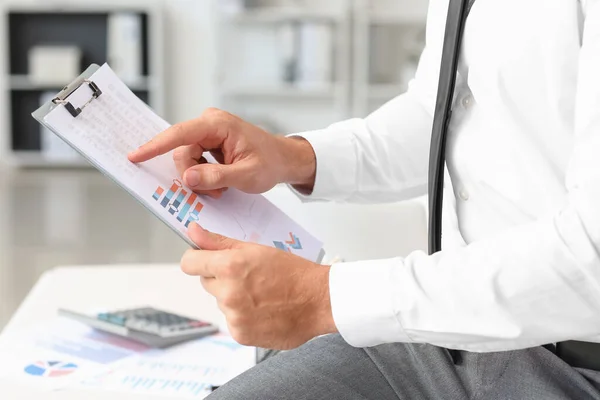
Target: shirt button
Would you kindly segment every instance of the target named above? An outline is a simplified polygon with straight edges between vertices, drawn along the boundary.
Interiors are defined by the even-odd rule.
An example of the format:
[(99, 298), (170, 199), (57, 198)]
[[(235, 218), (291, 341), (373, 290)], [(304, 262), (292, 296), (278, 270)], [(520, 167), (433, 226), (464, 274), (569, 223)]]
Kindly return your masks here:
[(459, 193), (459, 195), (460, 199), (464, 201), (468, 201), (470, 196), (469, 197), (469, 193), (466, 190), (462, 189)]
[(462, 99), (462, 103), (463, 107), (467, 109), (471, 107), (473, 107), (472, 106), (474, 102), (474, 98), (472, 94), (469, 94)]

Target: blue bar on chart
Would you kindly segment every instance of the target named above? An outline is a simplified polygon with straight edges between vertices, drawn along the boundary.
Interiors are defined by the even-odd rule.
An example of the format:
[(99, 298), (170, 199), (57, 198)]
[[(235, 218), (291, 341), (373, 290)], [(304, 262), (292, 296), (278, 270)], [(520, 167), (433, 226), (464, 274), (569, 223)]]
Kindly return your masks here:
[(179, 211), (179, 207), (184, 200), (187, 195), (187, 191), (183, 188), (173, 203), (169, 205), (169, 212), (172, 216), (173, 215), (178, 211)]
[(276, 248), (287, 252), (291, 252), (289, 248), (285, 243), (278, 241), (274, 241), (273, 243)]
[(202, 209), (203, 209), (203, 204), (199, 202), (198, 202), (195, 207), (193, 211), (191, 212), (189, 217), (184, 227), (188, 227), (190, 223), (199, 221), (199, 215)]
[(195, 194), (193, 192), (187, 200), (184, 206), (181, 211), (177, 217), (178, 222), (183, 222), (183, 220), (192, 206), (196, 200), (198, 196)]
[(163, 199), (161, 203), (161, 206), (165, 208), (169, 205), (169, 203), (175, 194), (179, 189), (182, 186), (181, 183), (175, 180), (166, 195)]

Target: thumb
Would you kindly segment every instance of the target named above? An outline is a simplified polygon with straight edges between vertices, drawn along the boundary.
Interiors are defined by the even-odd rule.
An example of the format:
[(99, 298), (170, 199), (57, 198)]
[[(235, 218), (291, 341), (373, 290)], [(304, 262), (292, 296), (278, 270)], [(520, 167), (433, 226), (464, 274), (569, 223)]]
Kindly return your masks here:
[(196, 223), (191, 223), (189, 226), (188, 233), (191, 240), (202, 250), (224, 250), (237, 248), (243, 243), (233, 239), (210, 232), (202, 228)]
[(244, 181), (244, 169), (236, 164), (229, 165), (204, 163), (192, 167), (185, 171), (184, 176), (184, 181), (187, 186), (194, 190), (202, 190), (202, 191), (218, 189), (229, 187), (237, 187), (239, 183)]

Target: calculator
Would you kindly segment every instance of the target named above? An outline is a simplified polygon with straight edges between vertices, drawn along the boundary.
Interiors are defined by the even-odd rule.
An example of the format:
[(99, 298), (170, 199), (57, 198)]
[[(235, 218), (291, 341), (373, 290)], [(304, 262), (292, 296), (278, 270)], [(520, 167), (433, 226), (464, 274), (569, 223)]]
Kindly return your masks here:
[(136, 341), (155, 348), (163, 348), (171, 346), (218, 332), (218, 327), (208, 322), (203, 321), (160, 310), (150, 307), (143, 307), (109, 312), (103, 312), (93, 315), (89, 315), (63, 309), (59, 310), (59, 315), (76, 320), (96, 329)]

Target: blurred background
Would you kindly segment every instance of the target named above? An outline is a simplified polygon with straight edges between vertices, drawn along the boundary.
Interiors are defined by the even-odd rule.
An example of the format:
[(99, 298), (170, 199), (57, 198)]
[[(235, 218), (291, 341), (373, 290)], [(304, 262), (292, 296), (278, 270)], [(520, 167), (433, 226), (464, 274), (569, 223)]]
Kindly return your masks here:
[[(52, 133), (41, 128), (29, 114), (92, 63), (108, 62), (130, 88), (168, 120), (175, 122), (197, 117), (206, 107), (216, 106), (237, 114), (277, 134), (321, 128), (339, 120), (366, 115), (405, 90), (414, 73), (424, 43), (427, 0), (18, 0), (0, 0), (0, 330), (42, 273), (58, 265), (178, 262), (187, 245), (133, 200), (92, 168)], [(301, 204), (284, 186), (266, 195), (325, 242), (327, 252), (347, 260), (395, 256), (425, 248), (425, 214), (420, 203), (379, 206)]]

